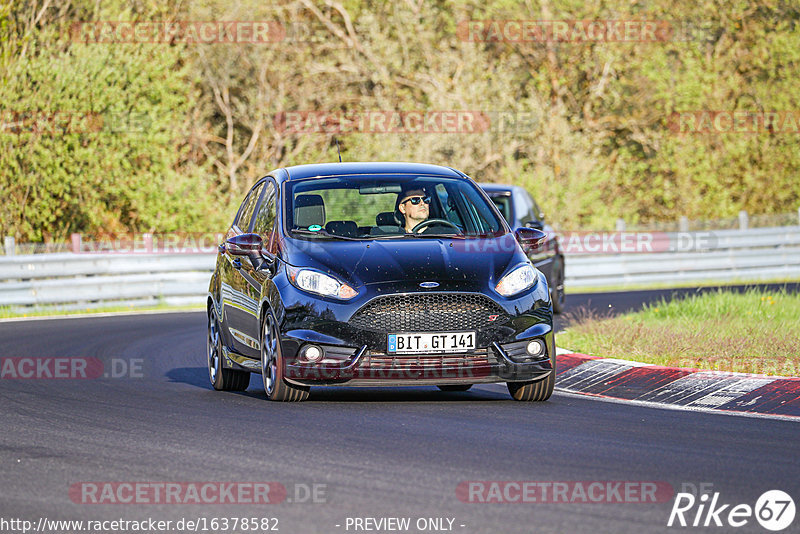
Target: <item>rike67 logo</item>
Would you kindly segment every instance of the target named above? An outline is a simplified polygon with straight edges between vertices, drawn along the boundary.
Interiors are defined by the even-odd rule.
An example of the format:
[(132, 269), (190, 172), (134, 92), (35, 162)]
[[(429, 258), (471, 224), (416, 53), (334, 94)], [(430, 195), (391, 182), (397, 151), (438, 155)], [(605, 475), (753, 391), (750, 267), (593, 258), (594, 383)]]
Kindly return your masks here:
[[(683, 527), (730, 527), (737, 528), (753, 524), (753, 520), (769, 531), (782, 531), (792, 524), (795, 517), (795, 503), (790, 495), (780, 490), (769, 490), (762, 494), (752, 506), (746, 503), (733, 504), (724, 502), (720, 492), (708, 493), (704, 488), (712, 484), (701, 484), (701, 493), (698, 498), (696, 493), (683, 492), (677, 493), (667, 524), (668, 527), (676, 526)], [(685, 484), (682, 490), (687, 489)]]

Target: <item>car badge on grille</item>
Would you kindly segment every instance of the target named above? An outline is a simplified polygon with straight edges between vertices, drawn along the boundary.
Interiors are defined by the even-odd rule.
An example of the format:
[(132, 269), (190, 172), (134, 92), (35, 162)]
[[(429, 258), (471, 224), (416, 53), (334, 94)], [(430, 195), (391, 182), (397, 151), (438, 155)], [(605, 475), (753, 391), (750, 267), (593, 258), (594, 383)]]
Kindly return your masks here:
[(436, 282), (424, 282), (419, 284), (420, 287), (425, 288), (435, 288), (439, 286), (440, 284)]
[(489, 321), (492, 322), (497, 320), (499, 316), (500, 315), (489, 315), (488, 318)]

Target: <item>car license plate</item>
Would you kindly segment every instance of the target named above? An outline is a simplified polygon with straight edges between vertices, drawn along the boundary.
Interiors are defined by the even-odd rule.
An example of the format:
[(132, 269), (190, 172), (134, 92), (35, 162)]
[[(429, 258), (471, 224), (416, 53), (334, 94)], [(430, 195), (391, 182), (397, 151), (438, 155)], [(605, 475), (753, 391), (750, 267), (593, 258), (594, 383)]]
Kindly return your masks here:
[(398, 354), (437, 353), (445, 353), (460, 352), (475, 349), (475, 332), (449, 332), (445, 333), (400, 333), (388, 335), (388, 352)]

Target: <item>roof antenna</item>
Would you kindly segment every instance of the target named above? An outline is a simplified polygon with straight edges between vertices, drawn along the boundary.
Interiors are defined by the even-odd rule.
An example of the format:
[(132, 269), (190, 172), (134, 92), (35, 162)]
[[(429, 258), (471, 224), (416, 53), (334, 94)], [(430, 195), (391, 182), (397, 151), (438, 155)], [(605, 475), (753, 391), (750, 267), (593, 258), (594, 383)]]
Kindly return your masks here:
[(336, 142), (337, 146), (337, 151), (340, 164), (342, 161), (340, 150), (339, 142), (337, 138), (334, 138)]

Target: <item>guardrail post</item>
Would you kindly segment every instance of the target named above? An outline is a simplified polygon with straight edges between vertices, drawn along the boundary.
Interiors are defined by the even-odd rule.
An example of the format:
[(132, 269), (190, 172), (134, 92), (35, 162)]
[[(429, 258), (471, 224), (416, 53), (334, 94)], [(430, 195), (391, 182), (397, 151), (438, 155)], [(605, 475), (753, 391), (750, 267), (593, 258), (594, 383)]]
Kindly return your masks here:
[(626, 224), (624, 220), (625, 219), (619, 218), (616, 221), (616, 231), (619, 232), (624, 232), (626, 228)]
[(11, 256), (15, 255), (15, 238), (12, 236), (5, 236), (4, 241), (4, 250), (6, 256)]
[(749, 225), (749, 218), (748, 214), (745, 210), (741, 210), (739, 213), (739, 225), (741, 230), (747, 230)]
[(687, 216), (681, 216), (679, 220), (679, 231), (682, 232), (688, 232), (689, 230), (689, 221)]
[(71, 233), (71, 240), (72, 252), (76, 254), (81, 253), (82, 238), (81, 234), (77, 233)]

